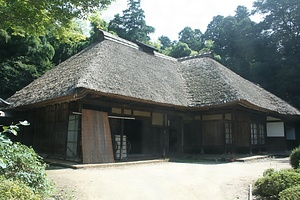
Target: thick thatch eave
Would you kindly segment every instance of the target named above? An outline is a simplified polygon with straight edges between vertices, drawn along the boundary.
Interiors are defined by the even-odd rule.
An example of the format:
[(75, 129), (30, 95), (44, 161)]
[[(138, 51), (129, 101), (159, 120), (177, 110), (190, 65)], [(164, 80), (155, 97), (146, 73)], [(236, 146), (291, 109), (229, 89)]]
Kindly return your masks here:
[(210, 58), (204, 57), (202, 58), (189, 59), (182, 61), (183, 65), (181, 72), (186, 81), (189, 95), (189, 101), (192, 107), (197, 107), (220, 106), (235, 102), (257, 110), (263, 110), (267, 112), (285, 115), (300, 115), (299, 111), (281, 99), (260, 87), (241, 77), (219, 63)]

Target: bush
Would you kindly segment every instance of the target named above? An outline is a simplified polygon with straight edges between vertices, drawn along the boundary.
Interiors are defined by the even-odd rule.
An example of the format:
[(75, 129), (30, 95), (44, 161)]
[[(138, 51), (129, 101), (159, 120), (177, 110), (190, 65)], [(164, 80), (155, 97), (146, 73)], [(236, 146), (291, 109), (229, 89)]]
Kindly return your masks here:
[(299, 167), (300, 155), (300, 146), (298, 147), (297, 147), (294, 149), (293, 150), (290, 155), (290, 163), (293, 168), (296, 169)]
[(268, 169), (263, 172), (263, 176), (265, 176), (263, 177), (271, 175), (276, 172), (275, 169), (271, 168)]
[(293, 200), (300, 199), (300, 185), (296, 186), (293, 187), (289, 188), (288, 188), (279, 193), (279, 200)]
[(14, 200), (12, 199), (19, 200), (37, 200), (41, 199), (39, 195), (36, 195), (30, 187), (26, 186), (23, 182), (16, 180), (9, 180), (2, 176), (0, 176), (0, 199), (3, 200)]
[(265, 172), (265, 176), (259, 179), (255, 182), (255, 188), (256, 186), (254, 193), (262, 197), (278, 197), (279, 193), (284, 190), (286, 189), (294, 186), (300, 184), (300, 174), (292, 171), (290, 170), (280, 170), (282, 171), (277, 171), (266, 173)]
[(15, 180), (22, 181), (24, 184), (33, 189), (33, 192), (40, 195), (40, 196), (45, 197), (51, 195), (53, 189), (53, 185), (51, 181), (47, 179), (45, 170), (46, 166), (41, 157), (31, 148), (26, 146), (19, 143), (9, 144), (0, 146), (0, 174), (4, 175), (5, 178)]

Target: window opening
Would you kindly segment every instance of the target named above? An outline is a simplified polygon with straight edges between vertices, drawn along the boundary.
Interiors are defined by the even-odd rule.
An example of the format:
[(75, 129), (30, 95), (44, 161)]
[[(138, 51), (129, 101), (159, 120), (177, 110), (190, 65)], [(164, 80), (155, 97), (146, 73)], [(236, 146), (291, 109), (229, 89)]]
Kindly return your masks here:
[(67, 146), (67, 150), (66, 155), (67, 153), (67, 158), (77, 158), (78, 155), (77, 150), (78, 141), (79, 125), (79, 115), (71, 115), (69, 116), (68, 129)]
[(232, 144), (232, 126), (231, 122), (225, 122), (225, 143), (228, 145)]
[(251, 123), (251, 145), (265, 144), (265, 128), (263, 124), (261, 124)]

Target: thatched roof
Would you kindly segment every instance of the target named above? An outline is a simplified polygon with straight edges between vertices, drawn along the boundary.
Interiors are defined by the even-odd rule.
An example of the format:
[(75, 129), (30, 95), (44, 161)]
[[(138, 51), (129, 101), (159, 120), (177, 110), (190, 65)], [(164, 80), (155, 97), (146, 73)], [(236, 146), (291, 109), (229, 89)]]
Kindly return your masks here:
[(288, 115), (300, 115), (299, 111), (277, 97), (254, 84), (244, 79), (212, 59), (197, 56), (193, 58), (185, 58), (180, 60), (180, 62), (173, 58), (155, 52), (146, 45), (139, 45), (120, 38), (104, 32), (102, 40), (94, 44), (60, 64), (6, 100), (12, 104), (12, 107), (21, 107), (46, 103), (53, 100), (57, 100), (61, 98), (65, 101), (70, 101), (83, 97), (81, 91), (85, 91), (84, 95), (90, 92), (105, 96), (129, 99), (135, 101), (139, 101), (164, 105), (178, 106), (188, 108), (197, 108), (213, 106), (220, 106), (232, 103), (236, 103), (256, 109)]
[(236, 103), (256, 109), (274, 112), (281, 114), (294, 115), (300, 115), (299, 111), (284, 101), (269, 92), (238, 75), (214, 60), (210, 58), (201, 57), (203, 58), (197, 58), (187, 59), (181, 62), (186, 66), (182, 68), (182, 73), (187, 85), (189, 96), (189, 101), (192, 107), (204, 107), (225, 105), (232, 103)]
[(12, 103), (14, 107), (24, 106), (57, 98), (64, 96), (69, 96), (69, 99), (75, 98), (77, 94), (77, 90), (82, 88), (106, 95), (115, 95), (142, 100), (159, 103), (183, 106), (188, 104), (185, 94), (187, 94), (185, 87), (184, 80), (179, 72), (181, 65), (177, 60), (157, 53), (153, 55), (144, 52), (140, 50), (138, 45), (114, 36), (108, 33), (103, 33), (104, 40), (92, 45), (86, 49), (63, 62), (24, 88), (7, 100)]

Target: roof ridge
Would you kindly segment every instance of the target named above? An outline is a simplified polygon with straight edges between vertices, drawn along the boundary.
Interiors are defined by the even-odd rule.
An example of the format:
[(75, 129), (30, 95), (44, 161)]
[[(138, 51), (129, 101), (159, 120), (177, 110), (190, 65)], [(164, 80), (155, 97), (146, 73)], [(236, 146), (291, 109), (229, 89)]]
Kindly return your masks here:
[(137, 41), (137, 43), (133, 42), (130, 41), (122, 38), (118, 36), (113, 34), (106, 31), (100, 30), (103, 35), (103, 40), (106, 40), (104, 39), (111, 41), (116, 42), (123, 45), (136, 49), (138, 49), (140, 48), (139, 43), (143, 43), (141, 44), (146, 45), (155, 49), (154, 54), (154, 56), (165, 59), (175, 61), (179, 61), (175, 58), (171, 57), (167, 55), (165, 55), (159, 52), (156, 48), (144, 43)]
[(135, 43), (128, 40), (124, 39), (120, 37), (105, 31), (101, 30), (100, 31), (102, 32), (104, 39), (105, 39), (119, 43), (124, 45), (127, 46), (137, 49), (139, 48), (138, 44)]
[(213, 58), (212, 51), (208, 51), (210, 52), (207, 52), (200, 54), (193, 55), (179, 58), (176, 59), (180, 62), (187, 60), (198, 58), (208, 57)]

